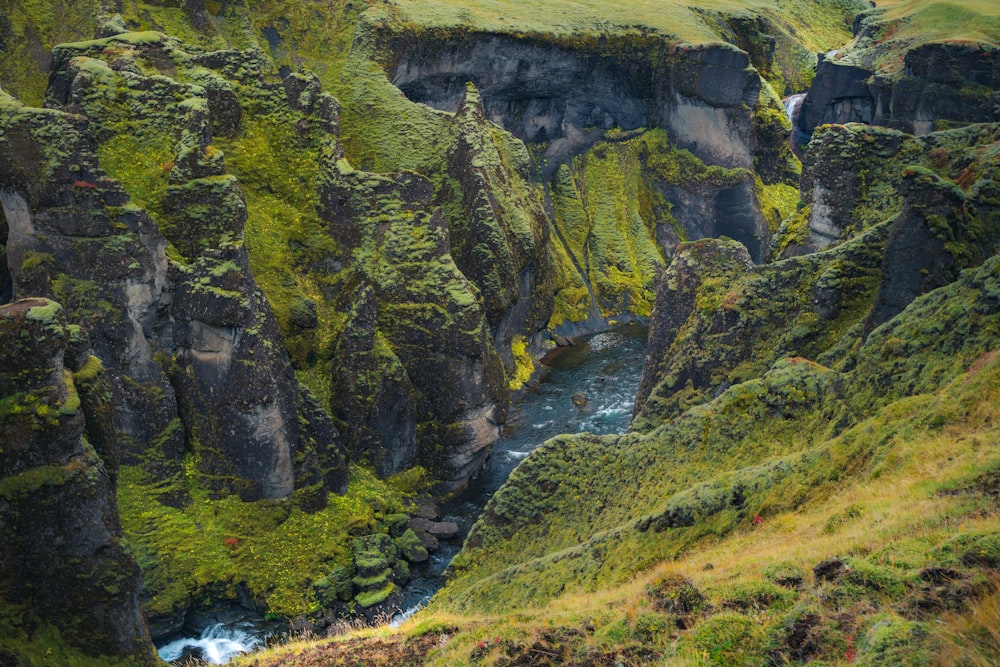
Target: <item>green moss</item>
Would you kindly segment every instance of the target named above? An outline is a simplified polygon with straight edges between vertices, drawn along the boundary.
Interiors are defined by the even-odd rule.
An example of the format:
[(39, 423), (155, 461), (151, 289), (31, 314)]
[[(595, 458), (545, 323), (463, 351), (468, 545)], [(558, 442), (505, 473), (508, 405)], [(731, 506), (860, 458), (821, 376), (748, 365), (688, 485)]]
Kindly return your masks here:
[(54, 664), (84, 667), (132, 667), (137, 663), (132, 659), (116, 659), (105, 656), (93, 656), (73, 648), (56, 627), (46, 623), (39, 623), (36, 618), (27, 623), (23, 621), (24, 609), (3, 602), (0, 606), (0, 653), (12, 664), (25, 667), (47, 667)]
[(511, 346), (515, 364), (515, 370), (509, 381), (509, 386), (512, 391), (516, 391), (525, 385), (531, 377), (535, 369), (535, 362), (528, 350), (528, 341), (522, 336), (515, 336)]
[(903, 664), (915, 667), (936, 664), (928, 625), (885, 615), (874, 619), (861, 642), (860, 663), (866, 665)]
[(83, 480), (92, 480), (103, 471), (98, 458), (91, 450), (88, 454), (81, 456), (74, 456), (66, 465), (54, 465), (34, 467), (18, 474), (9, 476), (0, 481), (0, 497), (10, 500), (26, 497), (36, 493), (40, 488), (48, 486), (62, 486), (72, 481)]
[(50, 324), (54, 323), (57, 317), (62, 313), (63, 309), (61, 305), (54, 301), (49, 301), (45, 306), (35, 306), (29, 309), (26, 315), (27, 318), (44, 324)]
[(365, 608), (369, 608), (386, 601), (389, 597), (396, 589), (395, 585), (390, 582), (383, 587), (375, 590), (359, 593), (354, 599), (358, 606)]
[(686, 636), (679, 645), (679, 652), (681, 656), (699, 657), (713, 665), (728, 666), (755, 666), (761, 664), (761, 657), (767, 653), (767, 636), (764, 628), (751, 617), (734, 613), (723, 613), (714, 616), (698, 624), (690, 634)]
[(799, 189), (785, 183), (778, 183), (771, 185), (765, 185), (758, 177), (755, 181), (755, 193), (770, 232), (774, 234), (778, 232), (784, 222), (798, 211)]
[[(147, 614), (157, 619), (179, 612), (190, 600), (207, 605), (237, 598), (237, 586), (245, 586), (255, 597), (266, 602), (268, 611), (292, 618), (319, 608), (313, 582), (317, 573), (339, 567), (352, 567), (350, 527), (360, 522), (366, 525), (384, 514), (403, 510), (407, 498), (378, 480), (370, 472), (354, 467), (347, 496), (329, 495), (327, 507), (311, 514), (298, 509), (295, 499), (244, 503), (235, 497), (209, 501), (204, 490), (193, 484), (194, 476), (157, 482), (148, 478), (137, 468), (126, 466), (121, 469), (118, 495), (124, 528), (143, 572)], [(194, 500), (181, 510), (157, 502), (161, 495), (173, 493), (179, 484)]]

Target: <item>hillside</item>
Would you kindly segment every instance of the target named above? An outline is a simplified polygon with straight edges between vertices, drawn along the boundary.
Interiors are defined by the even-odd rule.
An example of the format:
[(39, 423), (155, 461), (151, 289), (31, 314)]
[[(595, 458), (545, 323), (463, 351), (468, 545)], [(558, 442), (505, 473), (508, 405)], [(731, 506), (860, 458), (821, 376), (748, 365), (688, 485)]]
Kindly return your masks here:
[[(506, 2), (24, 2), (0, 0), (0, 303), (0, 335), (10, 342), (0, 404), (2, 527), (18, 536), (0, 556), (0, 576), (10, 592), (0, 608), (0, 659), (40, 665), (52, 649), (74, 664), (154, 661), (148, 645), (223, 609), (250, 609), (322, 636), (390, 611), (448, 527), (435, 505), (473, 483), (506, 423), (511, 399), (536, 381), (539, 355), (572, 336), (628, 321), (649, 322), (649, 343), (632, 426), (621, 436), (562, 435), (533, 452), (487, 505), (429, 607), (398, 630), (383, 628), (249, 658), (245, 664), (993, 664), (997, 655), (997, 456), (993, 417), (998, 389), (1000, 192), (1000, 14), (988, 2), (714, 1), (694, 3)], [(42, 554), (85, 591), (58, 610), (49, 587), (27, 565)], [(18, 517), (76, 502), (80, 519), (28, 529)], [(120, 637), (106, 622), (93, 642), (83, 618), (119, 619)], [(100, 557), (133, 575), (102, 580)], [(24, 344), (33, 325), (42, 333), (43, 354)], [(90, 520), (104, 529), (83, 541)]]

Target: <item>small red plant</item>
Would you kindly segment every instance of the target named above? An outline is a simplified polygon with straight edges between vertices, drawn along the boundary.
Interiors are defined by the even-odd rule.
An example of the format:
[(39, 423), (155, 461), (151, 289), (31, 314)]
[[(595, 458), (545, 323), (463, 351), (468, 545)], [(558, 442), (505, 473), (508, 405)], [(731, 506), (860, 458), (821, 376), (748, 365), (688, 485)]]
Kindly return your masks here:
[(78, 180), (73, 183), (72, 187), (82, 189), (97, 189), (97, 185), (91, 182), (83, 180)]
[(231, 549), (235, 549), (239, 546), (240, 542), (239, 538), (233, 537), (231, 538), (226, 538), (224, 541), (225, 546)]
[(762, 526), (764, 523), (764, 519), (763, 517), (759, 515), (755, 515), (753, 519), (753, 524), (755, 527), (758, 526)]
[(845, 637), (846, 641), (845, 660), (848, 662), (854, 662), (857, 656), (857, 652), (855, 647), (853, 638), (851, 634), (846, 634)]

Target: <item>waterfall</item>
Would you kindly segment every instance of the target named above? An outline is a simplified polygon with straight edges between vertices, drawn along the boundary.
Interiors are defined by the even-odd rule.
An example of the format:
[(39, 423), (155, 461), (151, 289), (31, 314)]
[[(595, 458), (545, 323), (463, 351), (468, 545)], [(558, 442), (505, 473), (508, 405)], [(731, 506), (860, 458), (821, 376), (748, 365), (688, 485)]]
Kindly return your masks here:
[(805, 92), (799, 94), (791, 95), (783, 100), (784, 105), (788, 119), (794, 125), (798, 110), (806, 96)]
[(198, 638), (182, 638), (171, 642), (158, 649), (159, 656), (164, 660), (170, 662), (187, 657), (196, 657), (211, 664), (222, 665), (238, 655), (255, 651), (263, 647), (263, 642), (258, 637), (238, 628), (220, 623), (206, 627)]

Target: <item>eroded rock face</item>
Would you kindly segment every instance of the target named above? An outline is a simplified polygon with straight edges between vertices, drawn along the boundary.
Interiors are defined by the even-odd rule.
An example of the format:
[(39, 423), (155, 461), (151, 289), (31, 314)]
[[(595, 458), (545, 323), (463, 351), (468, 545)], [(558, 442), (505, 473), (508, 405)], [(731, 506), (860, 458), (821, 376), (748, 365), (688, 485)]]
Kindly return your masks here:
[(706, 281), (732, 282), (753, 269), (754, 265), (744, 247), (731, 241), (705, 240), (684, 247), (664, 274), (659, 286), (656, 305), (650, 321), (649, 345), (635, 403), (635, 413), (638, 414), (655, 391), (665, 395), (680, 392), (687, 385), (695, 389), (701, 389), (712, 382), (709, 371), (693, 359), (685, 359), (668, 353), (680, 335), (683, 327), (696, 316), (695, 305), (699, 290)]
[(760, 98), (761, 80), (745, 53), (730, 45), (721, 43), (694, 46), (682, 45), (675, 47), (671, 55), (668, 75), (660, 80), (654, 95), (656, 126), (667, 127), (678, 145), (689, 150), (707, 163), (730, 167), (752, 168), (755, 147), (752, 140), (753, 109)]
[(351, 250), (350, 282), (359, 285), (356, 293), (345, 295), (351, 306), (348, 321), (334, 357), (333, 411), (355, 456), (371, 461), (383, 475), (417, 463), (428, 468), (443, 482), (444, 490), (460, 489), (481, 466), (499, 432), (508, 400), (505, 376), (475, 288), (458, 269), (450, 253), (450, 238), (443, 213), (430, 205), (432, 189), (426, 178), (410, 172), (386, 175), (355, 171), (342, 159), (324, 174), (321, 214), (329, 221), (336, 239)]
[(443, 110), (456, 111), (464, 95), (466, 82), (472, 82), (481, 93), (486, 116), (523, 140), (535, 142), (553, 142), (552, 152), (568, 143), (582, 148), (587, 142), (585, 129), (609, 129), (616, 126), (627, 129), (648, 126), (650, 117), (649, 98), (651, 77), (637, 58), (603, 58), (541, 40), (522, 40), (500, 35), (472, 34), (460, 39), (411, 41), (400, 45), (396, 67), (389, 78), (411, 99)]
[(454, 120), (456, 145), (449, 159), (449, 172), (461, 186), (464, 220), (454, 226), (457, 232), (450, 235), (451, 253), (463, 274), (476, 284), (483, 296), (484, 313), (494, 335), (495, 346), (502, 354), (510, 349), (513, 335), (532, 334), (543, 329), (551, 316), (553, 306), (550, 267), (546, 257), (549, 227), (539, 191), (531, 187), (532, 168), (526, 148), (520, 141), (495, 135), (485, 117), (480, 93), (468, 83)]
[(130, 204), (128, 194), (99, 167), (85, 118), (56, 111), (28, 108), (0, 92), (5, 140), (0, 146), (0, 200), (7, 222), (6, 258), (12, 275), (12, 296), (42, 295), (60, 299), (71, 320), (87, 324), (96, 351), (105, 361), (115, 397), (115, 421), (123, 451), (136, 457), (155, 440), (159, 443), (157, 456), (167, 460), (177, 458), (184, 449), (172, 390), (149, 341), (169, 299), (166, 275), (166, 242), (146, 212)]
[(0, 475), (0, 530), (6, 536), (0, 547), (0, 580), (3, 584), (4, 634), (11, 639), (24, 635), (25, 643), (12, 649), (27, 658), (43, 651), (31, 641), (48, 627), (56, 627), (67, 644), (84, 656), (109, 656), (138, 665), (158, 665), (139, 606), (140, 576), (138, 566), (125, 545), (115, 498), (115, 433), (108, 418), (110, 392), (99, 360), (92, 355), (81, 329), (68, 324), (59, 304), (45, 299), (24, 299), (0, 308), (0, 440), (4, 444)]
[(987, 44), (934, 43), (922, 45), (906, 51), (902, 76), (884, 75), (859, 62), (843, 63), (821, 54), (815, 78), (803, 103), (795, 127), (797, 143), (805, 144), (814, 129), (822, 124), (856, 122), (876, 124), (923, 136), (939, 128), (940, 122), (961, 123), (997, 122), (1000, 118), (997, 102), (1000, 97), (1000, 56), (997, 48)]
[[(604, 131), (612, 128), (667, 127), (679, 146), (689, 149), (708, 163), (730, 167), (753, 167), (752, 113), (748, 110), (758, 104), (761, 82), (746, 53), (726, 43), (677, 46), (666, 54), (667, 45), (654, 39), (607, 38), (599, 47), (586, 50), (551, 41), (514, 39), (506, 36), (472, 34), (453, 39), (401, 40), (395, 49), (397, 65), (389, 77), (410, 99), (447, 111), (458, 110), (466, 82), (472, 82), (481, 93), (485, 116), (527, 142), (549, 143), (545, 156), (550, 166), (548, 177), (557, 166), (602, 138)], [(661, 55), (656, 65), (651, 58), (653, 52)]]
[[(44, 294), (62, 298), (72, 319), (93, 321), (95, 349), (106, 357), (116, 395), (115, 421), (127, 460), (145, 465), (157, 478), (176, 474), (185, 448), (195, 452), (204, 482), (219, 494), (237, 492), (245, 499), (286, 497), (295, 489), (320, 483), (342, 492), (346, 484), (346, 465), (335, 428), (321, 411), (299, 409), (309, 403), (298, 387), (274, 315), (251, 274), (242, 235), (248, 212), (238, 182), (226, 172), (223, 155), (211, 145), (214, 130), (227, 135), (239, 130), (243, 113), (233, 90), (233, 78), (284, 97), (294, 92), (296, 107), (322, 106), (324, 95), (309, 95), (309, 81), (288, 93), (281, 84), (265, 84), (255, 55), (228, 51), (191, 57), (173, 40), (157, 33), (129, 33), (55, 48), (48, 104), (60, 110), (27, 109), (9, 98), (3, 103), (11, 140), (0, 146), (0, 192), (8, 225), (7, 256), (14, 279), (14, 294)], [(172, 158), (159, 169), (166, 186), (154, 221), (98, 166), (94, 145), (111, 141), (132, 125), (136, 131), (174, 139)], [(138, 63), (172, 74), (184, 67), (195, 83), (183, 83), (164, 75), (146, 75)], [(177, 253), (170, 262), (165, 255), (168, 239)], [(324, 116), (335, 124), (335, 106)]]
[(903, 208), (893, 225), (887, 244), (882, 271), (882, 280), (876, 304), (865, 323), (865, 331), (869, 332), (899, 313), (917, 297), (949, 283), (957, 278), (959, 270), (983, 261), (985, 249), (991, 247), (996, 231), (976, 220), (969, 199), (961, 189), (928, 170), (913, 167), (905, 170), (901, 190), (906, 199)]

